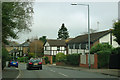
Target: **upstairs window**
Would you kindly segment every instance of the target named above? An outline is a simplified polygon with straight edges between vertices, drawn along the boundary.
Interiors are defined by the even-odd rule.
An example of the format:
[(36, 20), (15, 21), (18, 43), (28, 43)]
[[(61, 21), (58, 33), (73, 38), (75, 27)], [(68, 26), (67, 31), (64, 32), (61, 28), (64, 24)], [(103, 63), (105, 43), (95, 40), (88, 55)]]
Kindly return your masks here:
[(73, 45), (71, 43), (69, 46), (70, 49), (73, 49)]
[(79, 44), (75, 44), (75, 49), (79, 49)]
[(60, 47), (58, 45), (57, 47), (57, 51), (60, 51)]

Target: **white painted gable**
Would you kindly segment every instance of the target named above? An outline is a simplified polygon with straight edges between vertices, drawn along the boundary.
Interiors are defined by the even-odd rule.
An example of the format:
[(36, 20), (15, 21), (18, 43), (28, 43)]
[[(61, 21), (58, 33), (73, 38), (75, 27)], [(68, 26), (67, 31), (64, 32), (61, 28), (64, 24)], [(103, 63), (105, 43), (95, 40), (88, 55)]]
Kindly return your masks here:
[(45, 46), (50, 46), (48, 42), (47, 43), (46, 41)]

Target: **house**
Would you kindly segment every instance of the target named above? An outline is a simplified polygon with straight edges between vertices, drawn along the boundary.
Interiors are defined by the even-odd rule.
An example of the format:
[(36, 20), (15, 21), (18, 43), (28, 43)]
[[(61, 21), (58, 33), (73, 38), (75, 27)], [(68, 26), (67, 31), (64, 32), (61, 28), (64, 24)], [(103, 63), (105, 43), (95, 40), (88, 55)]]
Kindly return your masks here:
[[(82, 53), (83, 54), (88, 53), (89, 49), (88, 51), (88, 34), (84, 34), (86, 35), (81, 35), (76, 37), (67, 43), (68, 49), (68, 54), (77, 53)], [(105, 31), (104, 31), (93, 33), (90, 34), (90, 48), (95, 45), (99, 43), (103, 43), (101, 44), (107, 43), (113, 46), (113, 47), (117, 47), (120, 45), (116, 44), (118, 43), (114, 41), (115, 37), (112, 35), (112, 31), (111, 30), (107, 30)]]
[(20, 52), (20, 56), (26, 56), (28, 54), (29, 50), (29, 46), (30, 42), (28, 40), (24, 42), (25, 43), (20, 44), (19, 48)]
[(61, 53), (60, 52), (65, 54), (66, 56), (67, 52), (65, 40), (61, 40), (51, 39), (47, 39), (46, 43), (44, 45), (44, 55), (54, 55), (54, 57), (57, 53)]
[(13, 56), (19, 56), (19, 44), (17, 42), (13, 41), (8, 41), (9, 44), (7, 45), (5, 45), (6, 50), (8, 51), (11, 56), (15, 55)]

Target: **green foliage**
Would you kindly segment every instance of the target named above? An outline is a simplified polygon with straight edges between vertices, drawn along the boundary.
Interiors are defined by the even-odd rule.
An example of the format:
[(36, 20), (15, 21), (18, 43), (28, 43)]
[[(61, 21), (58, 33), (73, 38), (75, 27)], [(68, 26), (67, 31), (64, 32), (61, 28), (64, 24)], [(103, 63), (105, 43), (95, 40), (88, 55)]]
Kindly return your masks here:
[(112, 54), (120, 54), (120, 47), (116, 47), (118, 48), (113, 48), (112, 50)]
[(115, 41), (120, 45), (120, 21), (119, 19), (117, 23), (116, 21), (113, 25), (113, 29), (114, 28), (112, 32), (114, 33), (112, 34), (116, 37)]
[(56, 56), (52, 56), (52, 61), (55, 62), (56, 62)]
[(66, 63), (66, 64), (73, 65), (79, 65), (80, 55), (81, 54), (77, 54), (73, 53), (75, 54), (70, 54), (66, 55), (66, 60), (67, 58)]
[(65, 39), (69, 38), (69, 34), (66, 27), (64, 26), (64, 22), (58, 32), (58, 39)]
[(56, 54), (56, 62), (65, 62), (66, 60), (66, 55), (65, 57), (64, 53), (60, 53)]
[(16, 35), (20, 32), (25, 31), (31, 31), (29, 27), (31, 26), (32, 22), (31, 23), (33, 10), (32, 5), (32, 3), (30, 2), (3, 2), (2, 5), (2, 33), (5, 33), (3, 34), (2, 35), (2, 41), (5, 43), (7, 43), (7, 40), (6, 39), (10, 37), (15, 39), (19, 37)]
[(28, 57), (30, 60), (31, 57), (35, 58), (35, 53), (28, 53)]
[(44, 44), (46, 41), (46, 36), (43, 36), (38, 39), (41, 40)]
[(103, 51), (99, 51), (97, 52), (98, 56), (98, 68), (108, 68), (109, 64), (109, 62), (111, 51), (110, 50), (107, 50)]
[(2, 68), (3, 70), (6, 65), (6, 63), (8, 56), (9, 53), (8, 52), (3, 46), (2, 49)]
[(20, 62), (28, 62), (28, 57), (19, 57), (18, 60)]
[(44, 59), (46, 64), (51, 62), (49, 61), (47, 56), (44, 56), (43, 59)]
[(98, 44), (94, 46), (93, 46), (90, 51), (91, 54), (97, 53), (99, 51), (111, 50), (112, 48), (112, 46), (108, 44)]

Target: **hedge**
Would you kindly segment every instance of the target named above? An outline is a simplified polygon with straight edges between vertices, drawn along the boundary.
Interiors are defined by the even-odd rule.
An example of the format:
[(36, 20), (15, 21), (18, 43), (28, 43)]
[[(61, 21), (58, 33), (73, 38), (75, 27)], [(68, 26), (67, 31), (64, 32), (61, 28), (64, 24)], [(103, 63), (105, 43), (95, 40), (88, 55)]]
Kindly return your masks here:
[(57, 54), (56, 55), (56, 62), (65, 62), (66, 61), (66, 57), (64, 53), (59, 53)]
[(111, 51), (109, 50), (105, 50), (107, 51), (99, 51), (97, 52), (98, 56), (98, 68), (108, 68), (109, 66), (109, 61), (111, 53)]
[(64, 63), (71, 65), (79, 65), (80, 58), (80, 54), (70, 54), (66, 55), (66, 62)]

